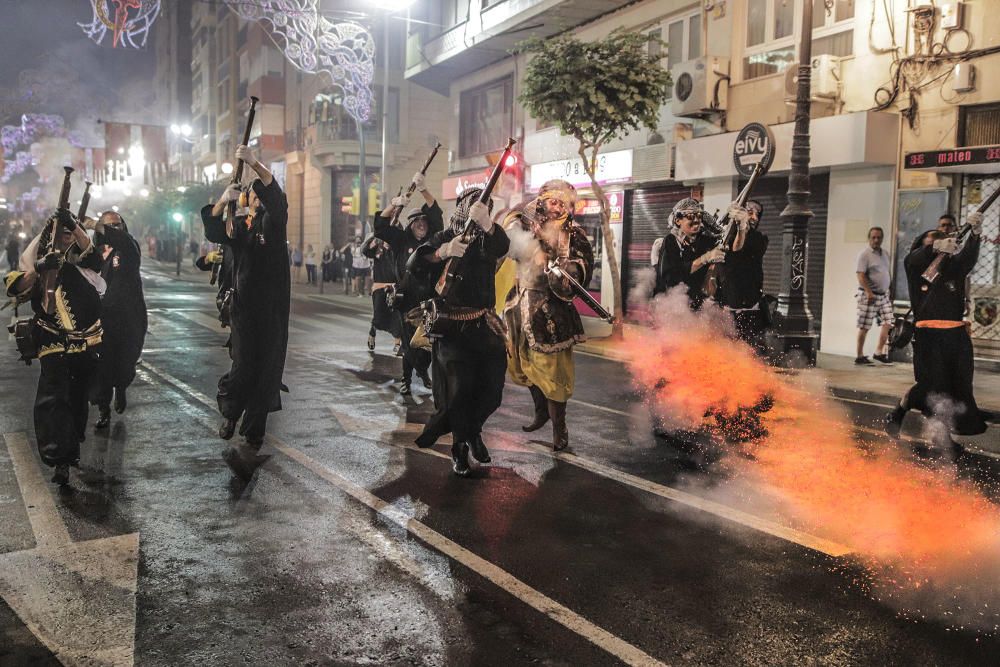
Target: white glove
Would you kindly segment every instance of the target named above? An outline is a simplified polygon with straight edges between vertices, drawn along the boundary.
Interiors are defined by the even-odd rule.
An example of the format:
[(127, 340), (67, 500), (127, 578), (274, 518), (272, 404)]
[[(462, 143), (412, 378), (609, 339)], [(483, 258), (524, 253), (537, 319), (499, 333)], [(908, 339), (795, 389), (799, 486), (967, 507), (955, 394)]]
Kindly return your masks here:
[(402, 208), (406, 206), (407, 202), (407, 198), (401, 195), (396, 197), (392, 198), (391, 202), (391, 207), (396, 208)]
[(933, 249), (938, 252), (953, 255), (958, 251), (958, 242), (953, 238), (949, 237), (942, 239), (938, 239), (933, 242)]
[(469, 244), (464, 241), (461, 236), (456, 236), (450, 241), (440, 246), (437, 252), (438, 256), (443, 260), (452, 257), (460, 258), (464, 256)]
[(428, 189), (425, 182), (425, 175), (419, 171), (412, 177), (412, 182), (415, 187), (416, 191), (423, 193)]
[(239, 145), (236, 150), (236, 154), (235, 155), (237, 160), (243, 160), (247, 165), (251, 167), (257, 163), (257, 161), (251, 149), (245, 145)]
[(978, 211), (974, 211), (967, 216), (967, 221), (971, 228), (973, 234), (980, 236), (982, 232), (983, 214)]
[(488, 233), (492, 228), (494, 223), (491, 218), (487, 205), (481, 202), (477, 201), (470, 206), (469, 216), (483, 231)]
[(725, 256), (725, 252), (719, 248), (713, 248), (713, 249), (704, 254), (701, 258), (704, 264), (709, 264), (720, 263), (724, 262)]
[(227, 202), (234, 201), (238, 199), (241, 193), (241, 187), (237, 184), (230, 184), (225, 190), (222, 197), (223, 201)]
[(651, 250), (650, 262), (653, 267), (658, 265), (662, 249), (664, 238), (660, 237), (653, 242)]
[(749, 223), (749, 212), (743, 207), (736, 202), (732, 202), (729, 207), (728, 212), (729, 218), (737, 224), (739, 229), (744, 230), (748, 229)]

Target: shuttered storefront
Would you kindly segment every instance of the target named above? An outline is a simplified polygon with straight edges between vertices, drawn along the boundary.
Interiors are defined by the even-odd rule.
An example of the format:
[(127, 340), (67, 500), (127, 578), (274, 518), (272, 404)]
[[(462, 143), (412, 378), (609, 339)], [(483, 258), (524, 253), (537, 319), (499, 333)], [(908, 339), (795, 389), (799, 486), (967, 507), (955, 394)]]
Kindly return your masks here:
[(625, 251), (622, 270), (625, 277), (625, 296), (626, 312), (630, 296), (644, 273), (650, 266), (650, 253), (654, 240), (667, 234), (671, 211), (676, 203), (692, 194), (692, 188), (678, 184), (659, 187), (631, 190), (626, 192), (626, 208), (629, 212), (626, 217), (625, 242)]
[[(822, 314), (829, 187), (829, 174), (813, 174), (810, 178), (810, 194), (809, 205), (814, 215), (810, 221), (808, 230), (807, 283), (808, 302), (815, 322), (815, 331), (819, 332)], [(752, 196), (764, 205), (764, 216), (759, 230), (769, 237), (769, 246), (764, 258), (764, 288), (767, 293), (776, 296), (780, 291), (783, 266), (782, 232), (783, 222), (779, 215), (787, 204), (787, 175), (761, 179)], [(854, 288), (852, 284), (843, 287), (853, 292)], [(844, 315), (853, 317), (853, 312)], [(745, 182), (739, 184), (741, 189)]]

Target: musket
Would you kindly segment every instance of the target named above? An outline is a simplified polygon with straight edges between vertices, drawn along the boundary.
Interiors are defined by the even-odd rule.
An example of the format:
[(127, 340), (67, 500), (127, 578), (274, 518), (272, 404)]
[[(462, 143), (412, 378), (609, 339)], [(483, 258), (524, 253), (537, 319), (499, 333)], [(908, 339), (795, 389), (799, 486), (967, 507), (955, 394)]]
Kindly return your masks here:
[[(438, 141), (420, 170), (421, 175), (426, 175), (428, 169), (435, 158), (439, 150), (443, 145)], [(390, 223), (391, 226), (399, 226), (399, 218), (402, 210), (402, 206), (394, 212), (394, 213)], [(405, 197), (408, 201), (412, 196), (415, 190), (415, 185), (412, 181), (406, 192)]]
[[(463, 257), (450, 257), (447, 261), (441, 276), (436, 285), (436, 291), (441, 297), (446, 298), (456, 283), (462, 279)], [(506, 162), (516, 142), (513, 138), (509, 138), (505, 147), (478, 199), (480, 203), (487, 204), (490, 200), (492, 193), (500, 178)], [(467, 243), (471, 243), (475, 233), (476, 226), (470, 215), (466, 221), (461, 237)]]
[(77, 215), (78, 221), (82, 224), (87, 213), (91, 199), (90, 190), (92, 182), (85, 180), (85, 189)]
[[(255, 118), (256, 106), (259, 100), (257, 97), (250, 96), (251, 102), (243, 137), (242, 145), (248, 145)], [(238, 159), (230, 184), (240, 184), (242, 180), (244, 168), (244, 160)], [(237, 202), (231, 200), (227, 206), (227, 210), (228, 220), (231, 222), (235, 220)]]
[[(724, 251), (731, 251), (739, 232), (739, 228), (735, 221), (730, 219), (728, 209), (718, 221), (718, 226), (723, 229), (717, 247)], [(757, 163), (746, 184), (738, 195), (735, 203), (741, 207), (745, 206), (755, 184), (765, 171), (763, 164)], [(712, 263), (708, 268), (703, 284), (702, 291), (708, 298), (713, 298), (717, 292), (719, 286), (718, 273), (718, 263)]]
[[(949, 255), (942, 253), (938, 253), (937, 255), (921, 276), (928, 283), (933, 284), (938, 278), (940, 274), (942, 264)], [(966, 242), (971, 234), (972, 228), (971, 224), (966, 224), (956, 233), (956, 240), (961, 247)], [(977, 208), (977, 212), (984, 213), (996, 200), (1000, 195), (1000, 186)]]
[[(52, 269), (46, 272), (43, 283), (43, 308), (46, 314), (53, 314), (55, 310), (55, 293), (57, 285), (58, 269)], [(75, 171), (72, 166), (64, 166), (65, 173), (56, 210), (69, 210), (69, 201), (71, 189), (71, 174)], [(54, 215), (50, 229), (50, 240), (46, 254), (55, 250), (56, 238), (60, 231), (59, 226), (58, 215)]]

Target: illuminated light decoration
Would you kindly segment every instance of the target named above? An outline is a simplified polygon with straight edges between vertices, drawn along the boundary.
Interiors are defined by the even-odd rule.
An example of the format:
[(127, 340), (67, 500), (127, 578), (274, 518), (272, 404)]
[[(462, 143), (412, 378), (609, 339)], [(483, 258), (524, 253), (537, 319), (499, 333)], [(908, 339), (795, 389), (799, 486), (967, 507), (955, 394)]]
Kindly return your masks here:
[(93, 17), (91, 23), (79, 23), (85, 34), (97, 44), (101, 44), (106, 36), (111, 33), (113, 47), (144, 48), (151, 28), (158, 16), (161, 8), (161, 0), (90, 0), (93, 12)]
[(30, 145), (40, 138), (45, 137), (67, 137), (67, 132), (64, 119), (60, 115), (46, 114), (24, 114), (21, 118), (21, 126), (15, 126), (11, 125), (0, 128), (0, 144), (6, 157), (13, 156), (18, 147)]
[(290, 63), (303, 72), (314, 74), (325, 73), (330, 77), (332, 84), (343, 91), (342, 105), (351, 117), (363, 124), (370, 118), (374, 101), (373, 86), (375, 46), (371, 34), (363, 26), (350, 22), (334, 23), (321, 16), (317, 8), (317, 0), (225, 0), (231, 9), (245, 20), (269, 23), (272, 40), (276, 34), (284, 41), (284, 54)]

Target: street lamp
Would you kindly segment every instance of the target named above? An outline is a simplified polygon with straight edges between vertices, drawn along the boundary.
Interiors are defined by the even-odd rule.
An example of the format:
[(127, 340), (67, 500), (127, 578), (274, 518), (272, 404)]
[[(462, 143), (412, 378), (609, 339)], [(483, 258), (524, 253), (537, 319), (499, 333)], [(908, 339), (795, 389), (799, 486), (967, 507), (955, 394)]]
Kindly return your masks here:
[(173, 221), (177, 223), (181, 223), (183, 220), (183, 214), (179, 212), (173, 212), (171, 218), (172, 216)]
[[(387, 204), (386, 197), (388, 192), (387, 173), (387, 156), (389, 113), (389, 70), (390, 66), (389, 49), (390, 38), (389, 33), (389, 23), (390, 15), (408, 9), (416, 0), (376, 0), (375, 5), (384, 11), (383, 22), (383, 74), (382, 113), (381, 179), (382, 205)], [(368, 210), (364, 210), (361, 215), (366, 216)], [(363, 181), (360, 186), (365, 186)]]
[(809, 307), (806, 281), (807, 275), (808, 226), (813, 214), (808, 205), (809, 191), (811, 65), (813, 2), (807, 1), (802, 4), (802, 14), (794, 129), (791, 153), (789, 182), (787, 194), (788, 204), (779, 216), (783, 219), (783, 270), (777, 308), (776, 331), (787, 363), (789, 353), (795, 351), (805, 356), (806, 362), (811, 365), (815, 363), (815, 336), (812, 332), (813, 317)]

